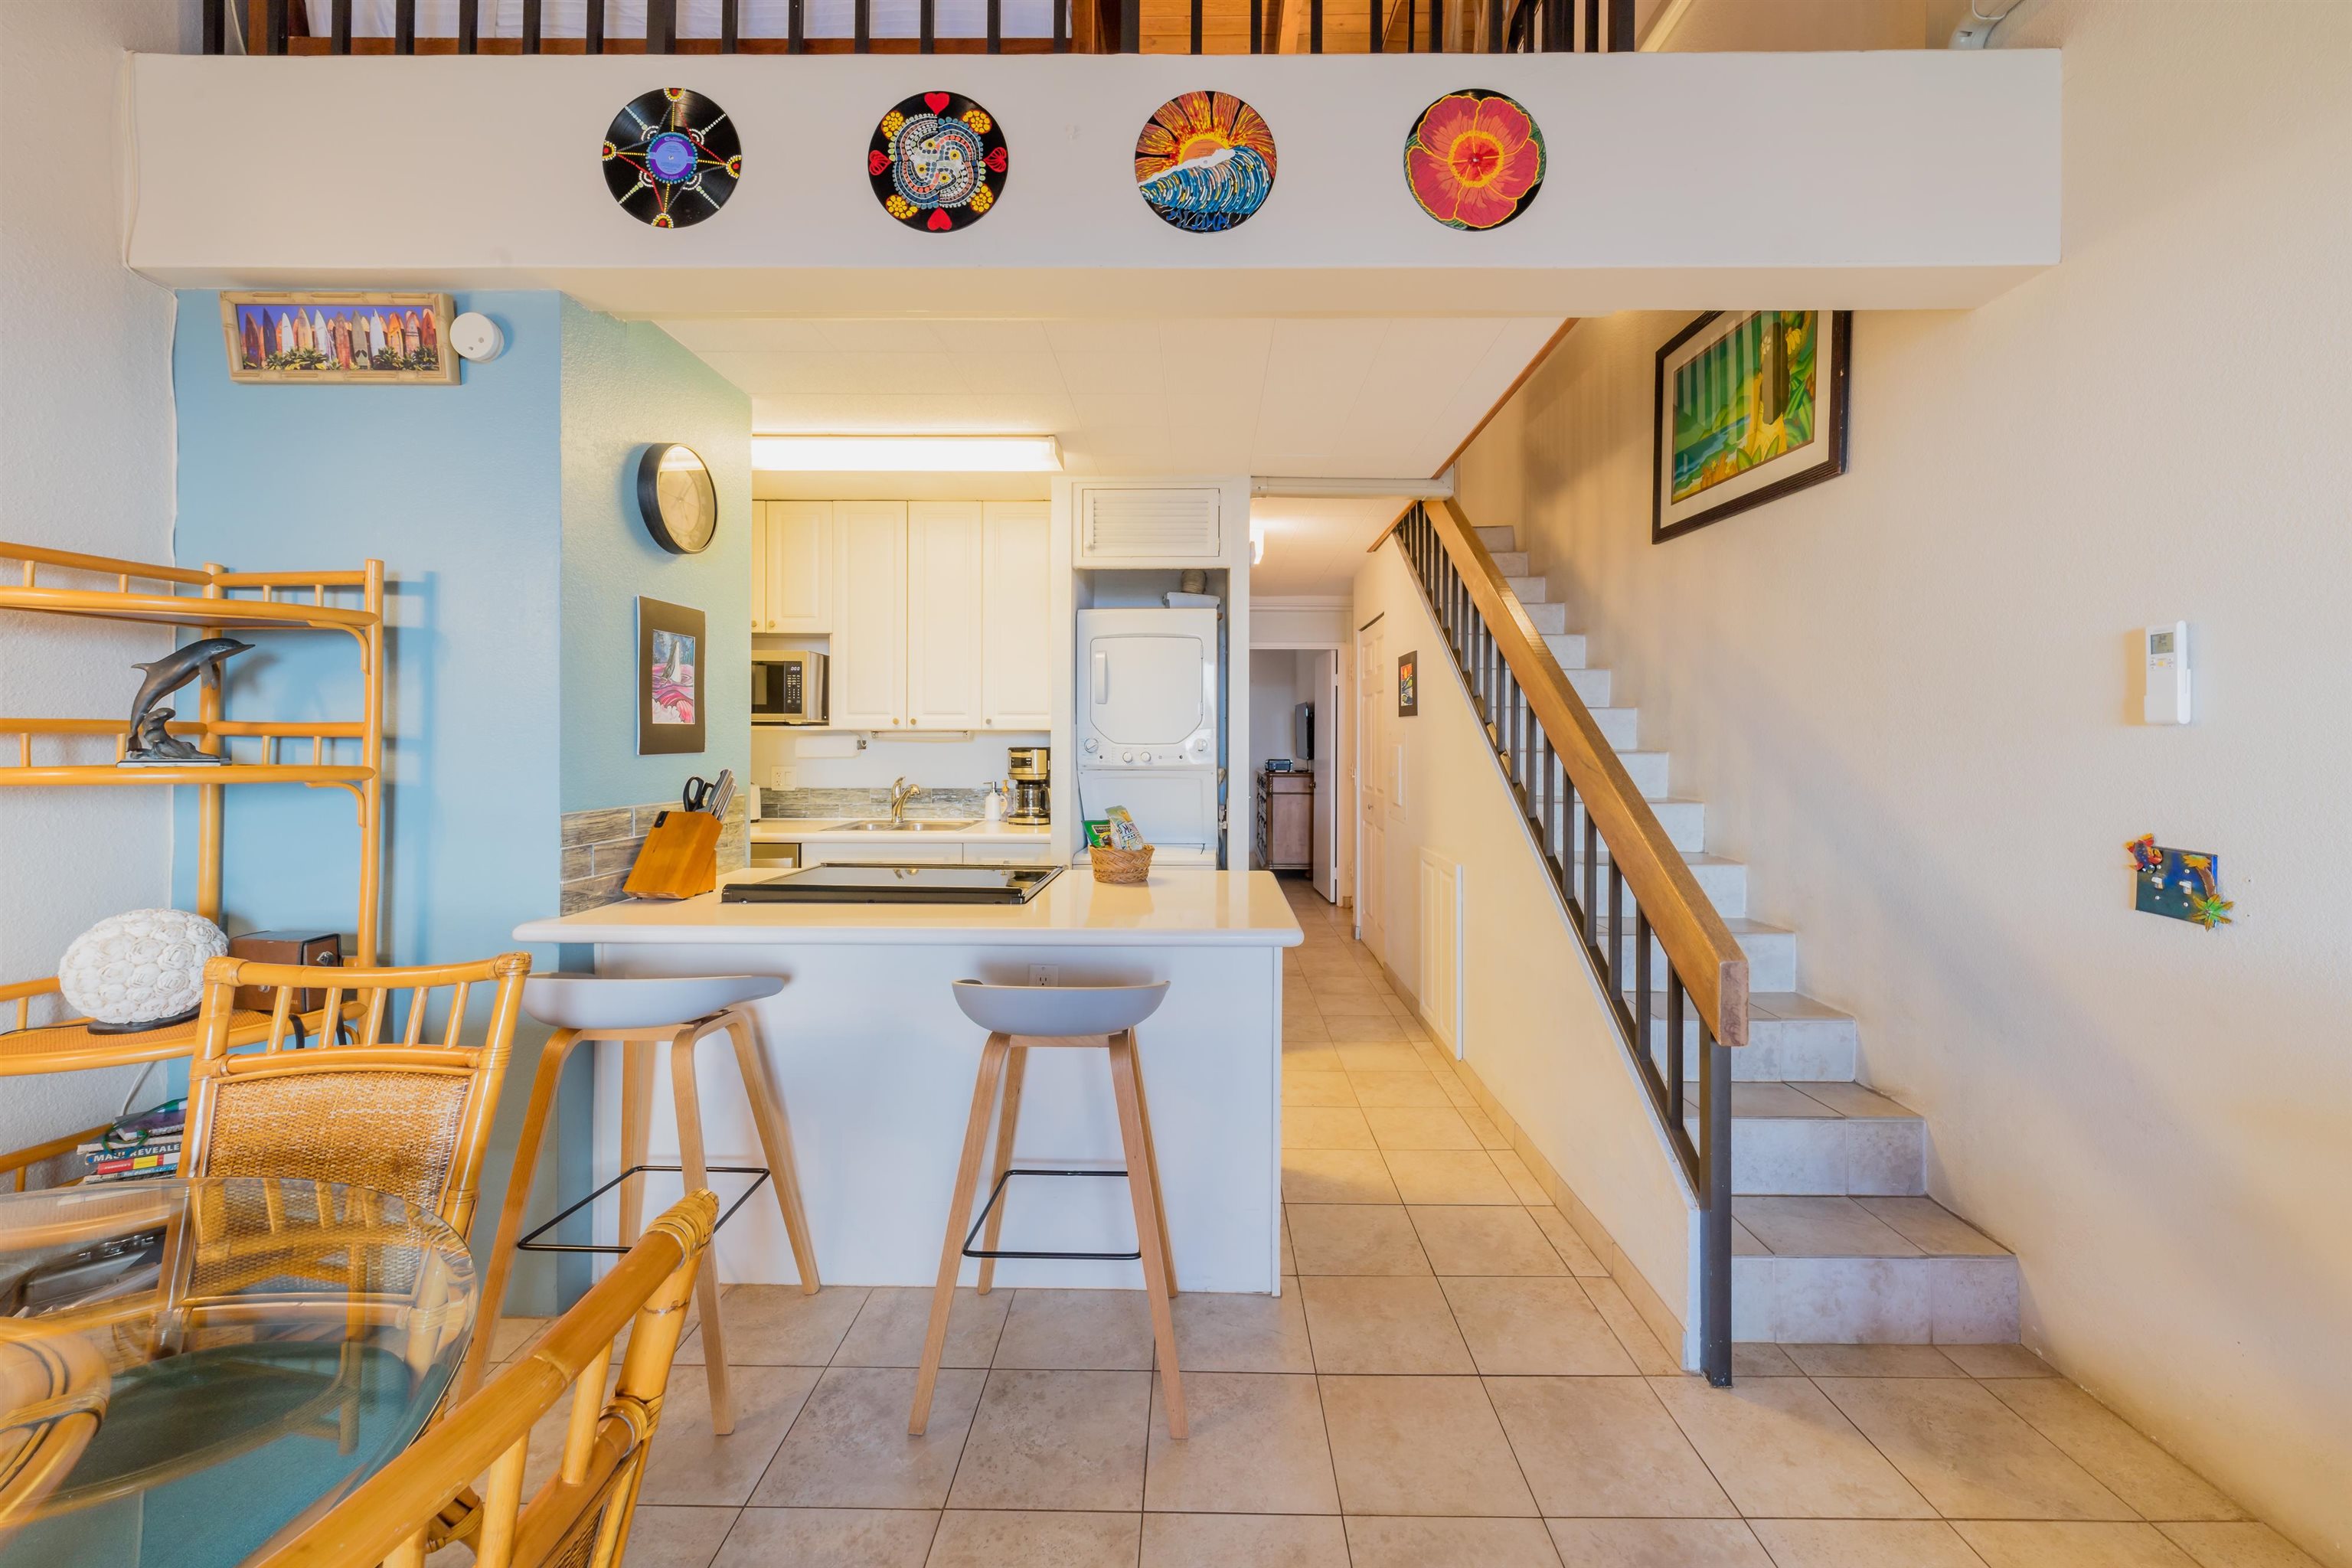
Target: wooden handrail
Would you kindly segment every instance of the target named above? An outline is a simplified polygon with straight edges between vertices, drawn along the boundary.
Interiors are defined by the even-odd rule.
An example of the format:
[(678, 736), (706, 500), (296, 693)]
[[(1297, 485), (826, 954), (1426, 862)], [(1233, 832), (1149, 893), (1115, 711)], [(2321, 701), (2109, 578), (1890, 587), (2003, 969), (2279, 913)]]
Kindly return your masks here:
[(1638, 905), (1714, 1037), (1727, 1047), (1748, 1041), (1748, 967), (1743, 950), (1707, 898), (1516, 596), (1506, 586), (1495, 562), (1456, 501), (1448, 499), (1423, 504), (1439, 541), (1449, 554), (1500, 653), (1522, 690)]

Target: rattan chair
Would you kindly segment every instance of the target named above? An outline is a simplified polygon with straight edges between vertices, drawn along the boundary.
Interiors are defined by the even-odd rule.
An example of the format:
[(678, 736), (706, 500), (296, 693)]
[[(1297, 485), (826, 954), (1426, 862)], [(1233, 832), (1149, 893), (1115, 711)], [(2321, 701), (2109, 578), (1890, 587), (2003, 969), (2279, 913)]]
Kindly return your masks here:
[[(699, 1258), (708, 1245), (719, 1208), (714, 1194), (698, 1189), (660, 1217), (614, 1268), (515, 1363), (353, 1494), (290, 1541), (257, 1559), (255, 1568), (418, 1568), (446, 1510), (486, 1468), (490, 1473), (473, 1544), (477, 1568), (611, 1568), (622, 1560), (648, 1449), (656, 1431)], [(532, 1426), (570, 1387), (570, 1416), (560, 1468), (525, 1508), (521, 1495)], [(603, 1392), (621, 1331), (634, 1318), (616, 1389), (608, 1400)]]
[[(194, 1176), (267, 1175), (339, 1183), (391, 1193), (467, 1236), (478, 1199), (480, 1172), (518, 1021), (530, 956), (517, 952), (476, 963), (402, 968), (338, 969), (260, 964), (230, 957), (206, 965), (196, 1054), (191, 1066), (183, 1173)], [(275, 988), (269, 1030), (259, 1048), (230, 1053), (229, 1039), (240, 985)], [(324, 1017), (341, 1018), (346, 998), (363, 1005), (343, 1037), (305, 1037), (292, 1008), (301, 988), (325, 991)], [(495, 986), (489, 1016), (477, 1044), (463, 1043), (470, 989), (485, 982)], [(450, 988), (438, 1039), (424, 1037), (435, 990)], [(409, 992), (400, 1034), (387, 1037), (395, 993)]]

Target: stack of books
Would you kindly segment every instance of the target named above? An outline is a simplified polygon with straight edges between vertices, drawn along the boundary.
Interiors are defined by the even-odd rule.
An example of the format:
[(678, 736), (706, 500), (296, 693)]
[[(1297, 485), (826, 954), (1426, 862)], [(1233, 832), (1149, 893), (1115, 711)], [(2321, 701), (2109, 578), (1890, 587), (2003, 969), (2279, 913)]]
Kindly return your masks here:
[(185, 1118), (185, 1100), (175, 1100), (111, 1125), (99, 1140), (79, 1145), (77, 1152), (84, 1165), (84, 1185), (173, 1174), (178, 1167)]

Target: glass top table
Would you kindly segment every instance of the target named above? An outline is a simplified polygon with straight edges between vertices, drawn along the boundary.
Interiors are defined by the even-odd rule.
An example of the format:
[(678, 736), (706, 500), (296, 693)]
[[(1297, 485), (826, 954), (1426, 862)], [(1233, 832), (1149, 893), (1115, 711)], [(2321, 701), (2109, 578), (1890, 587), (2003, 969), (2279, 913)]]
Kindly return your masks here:
[(463, 1243), (445, 1223), (385, 1194), (308, 1180), (231, 1178), (144, 1181), (0, 1195), (0, 1568), (231, 1568), (340, 1500), (405, 1448), (431, 1415), (463, 1357), (477, 1305), (474, 1267)]

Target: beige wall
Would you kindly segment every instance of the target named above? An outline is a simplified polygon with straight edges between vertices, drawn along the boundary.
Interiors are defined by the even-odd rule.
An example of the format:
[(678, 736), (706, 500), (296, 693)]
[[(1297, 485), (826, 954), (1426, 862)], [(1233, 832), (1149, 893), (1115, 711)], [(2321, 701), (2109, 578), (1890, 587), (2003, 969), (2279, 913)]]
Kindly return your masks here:
[[(1658, 547), (1648, 541), (1653, 353), (1688, 316), (1626, 315), (1581, 323), (1465, 461), (1465, 502), (1478, 522), (1516, 522), (1641, 717), (1644, 743), (1672, 750), (1675, 793), (1707, 800), (1709, 847), (1751, 862), (1750, 913), (1800, 930), (1802, 986), (1859, 1016), (1869, 1079), (1931, 1118), (1934, 1192), (2021, 1255), (2027, 1341), (2320, 1556), (2352, 1563), (2352, 931), (2339, 868), (2352, 862), (2352, 698), (2344, 622), (2352, 577), (2351, 212), (2342, 159), (2352, 143), (2352, 5), (2042, 0), (2002, 29), (2007, 47), (2064, 47), (2066, 260), (1972, 313), (1864, 314), (1854, 324), (1851, 468), (1843, 478)], [(2217, 933), (2132, 912), (2124, 841), (2151, 830), (2165, 843), (2218, 852), (2238, 923)], [(2138, 628), (2178, 617), (2192, 623), (2198, 721), (2186, 729), (2139, 724)]]
[[(183, 0), (6, 0), (0, 4), (0, 103), (79, 105), (72, 176), (42, 157), (0, 158), (0, 538), (159, 563), (173, 559), (174, 433), (170, 374), (173, 297), (121, 267), (116, 226), (121, 194), (110, 177), (118, 120), (111, 110), (126, 50), (178, 48), (195, 8)], [(50, 974), (70, 939), (108, 914), (170, 902), (171, 838), (165, 790), (150, 789), (0, 791), (0, 983)], [(129, 666), (169, 650), (170, 633), (14, 615), (0, 619), (0, 711), (12, 715), (126, 716), (139, 677)], [(110, 1118), (136, 1075), (127, 1072), (7, 1079), (0, 1092), (0, 1148), (16, 1148)], [(0, 741), (0, 757), (15, 762), (14, 740)], [(110, 746), (74, 759), (108, 760)], [(43, 743), (45, 761), (65, 755)], [(147, 1098), (160, 1098), (160, 1070)]]

